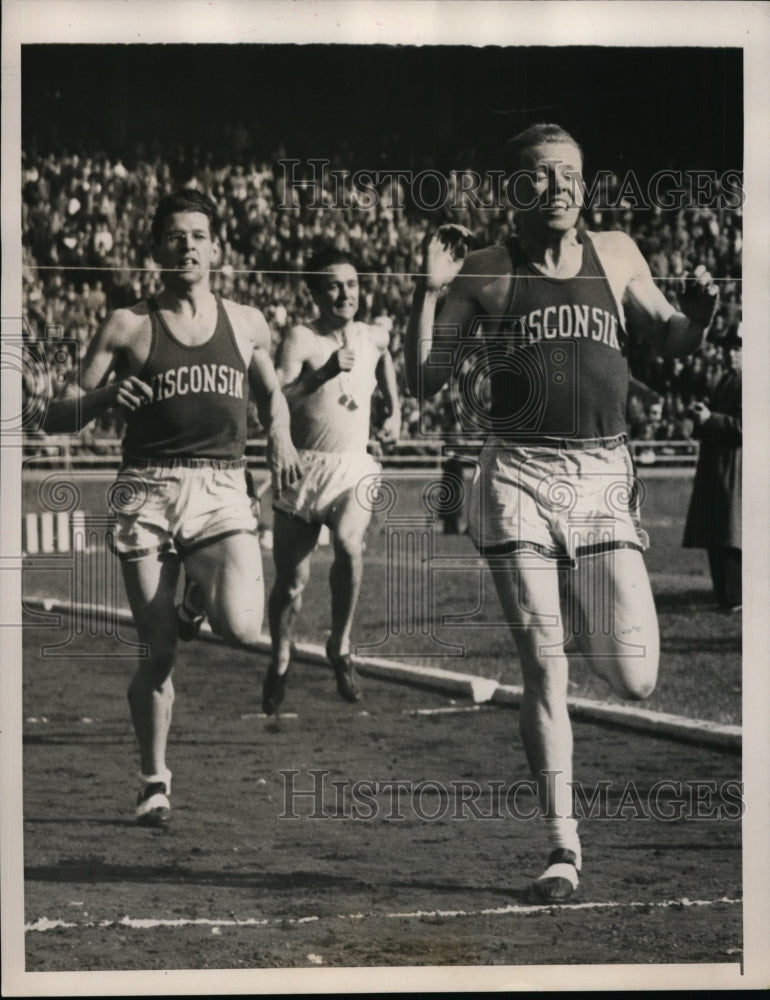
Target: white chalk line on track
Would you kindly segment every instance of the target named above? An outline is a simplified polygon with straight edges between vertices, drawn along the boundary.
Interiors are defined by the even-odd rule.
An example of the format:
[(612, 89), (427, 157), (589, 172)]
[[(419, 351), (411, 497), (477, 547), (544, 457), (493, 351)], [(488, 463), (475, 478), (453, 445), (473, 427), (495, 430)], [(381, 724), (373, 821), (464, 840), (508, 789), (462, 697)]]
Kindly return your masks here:
[(560, 911), (637, 910), (647, 911), (742, 904), (742, 899), (728, 897), (694, 900), (684, 898), (652, 902), (648, 901), (563, 903), (557, 906), (513, 904), (501, 907), (472, 910), (422, 910), (378, 913), (374, 912), (317, 916), (270, 918), (181, 918), (167, 919), (122, 917), (118, 920), (86, 921), (78, 922), (51, 919), (44, 917), (25, 925), (25, 932), (43, 932), (62, 929), (81, 929), (123, 927), (138, 930), (203, 926), (222, 927), (252, 927), (301, 925), (331, 920), (391, 920), (444, 919), (538, 915), (556, 908)]
[(253, 713), (245, 713), (240, 716), (241, 721), (247, 721), (257, 719), (275, 719), (279, 718), (282, 720), (299, 718), (298, 713), (289, 712), (285, 713), (281, 712), (269, 716), (263, 712), (257, 712)]
[[(635, 706), (571, 697), (567, 701), (572, 716), (603, 722), (665, 738), (681, 739), (711, 746), (740, 751), (742, 740), (742, 727), (722, 724), (639, 708)], [(361, 673), (398, 683), (416, 684), (453, 696), (468, 698), (475, 704), (503, 704), (518, 707), (523, 693), (521, 686), (500, 684), (497, 680), (438, 668), (404, 663), (397, 660), (371, 657), (356, 657), (356, 663)], [(25, 608), (54, 612), (104, 615), (108, 612), (104, 606), (93, 604), (78, 604), (76, 609), (71, 603), (51, 598), (25, 598)], [(325, 650), (316, 644), (298, 642), (295, 647), (298, 659), (328, 666)], [(115, 620), (131, 625), (134, 620), (127, 609), (114, 609), (109, 612)], [(221, 642), (211, 631), (208, 622), (204, 622), (200, 639)], [(270, 638), (265, 634), (259, 641), (260, 650), (270, 653)]]
[(470, 706), (451, 706), (435, 708), (428, 708), (410, 709), (402, 710), (402, 715), (418, 715), (425, 716), (445, 714), (454, 714), (472, 712), (478, 712), (481, 706), (476, 705)]
[[(452, 706), (433, 708), (409, 709), (402, 710), (401, 715), (428, 715), (453, 714), (475, 712), (480, 710), (480, 705), (473, 705), (471, 706)], [(262, 712), (255, 713), (245, 713), (240, 716), (240, 720), (267, 719), (275, 716), (269, 716)], [(280, 719), (295, 719), (299, 718), (298, 713), (280, 713)], [(355, 714), (363, 716), (369, 716), (368, 711), (361, 711)], [(32, 718), (26, 720), (27, 722), (46, 721)]]

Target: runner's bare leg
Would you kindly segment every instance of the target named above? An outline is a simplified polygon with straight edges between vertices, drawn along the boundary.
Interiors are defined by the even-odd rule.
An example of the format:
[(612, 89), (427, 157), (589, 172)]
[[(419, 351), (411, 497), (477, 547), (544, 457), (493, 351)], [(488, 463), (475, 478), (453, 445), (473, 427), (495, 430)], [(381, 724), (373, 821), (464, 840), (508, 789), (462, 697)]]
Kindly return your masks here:
[(308, 522), (275, 509), (273, 529), (273, 554), (277, 576), (268, 601), (268, 615), (272, 647), (273, 665), (278, 674), (283, 674), (288, 669), (291, 653), (291, 642), (295, 622), (302, 606), (302, 594), (310, 575), (311, 555), (317, 543), (321, 528), (321, 524)]
[(255, 534), (239, 532), (198, 548), (184, 558), (185, 574), (196, 583), (196, 600), (201, 602), (213, 631), (231, 647), (255, 650), (260, 637), (264, 613), (264, 583), (261, 552), (258, 539)]
[(121, 564), (126, 591), (140, 640), (148, 645), (148, 655), (140, 660), (128, 691), (131, 716), (139, 745), (142, 774), (149, 775), (163, 774), (166, 770), (166, 748), (174, 698), (174, 690), (171, 677), (177, 646), (177, 626), (174, 602), (179, 573), (179, 562), (175, 556), (153, 554), (137, 560), (122, 560)]
[(356, 496), (356, 490), (347, 490), (335, 504), (329, 520), (329, 525), (333, 533), (334, 558), (329, 575), (331, 598), (331, 634), (328, 647), (333, 655), (344, 655), (349, 652), (351, 633), (363, 577), (363, 548), (365, 535), (371, 519), (371, 511), (360, 503)]
[(572, 729), (567, 707), (568, 662), (563, 647), (564, 637), (560, 608), (558, 570), (555, 562), (530, 551), (522, 551), (511, 555), (490, 557), (489, 563), (495, 585), (520, 658), (524, 688), (520, 716), (520, 731), (531, 772), (537, 785), (539, 802), (543, 815), (564, 818), (572, 816)]
[(636, 549), (621, 548), (579, 558), (577, 567), (569, 572), (567, 594), (569, 627), (576, 646), (589, 666), (610, 684), (615, 693), (627, 699), (642, 699), (649, 696), (656, 684), (659, 660), (659, 626), (648, 574), (642, 553)]

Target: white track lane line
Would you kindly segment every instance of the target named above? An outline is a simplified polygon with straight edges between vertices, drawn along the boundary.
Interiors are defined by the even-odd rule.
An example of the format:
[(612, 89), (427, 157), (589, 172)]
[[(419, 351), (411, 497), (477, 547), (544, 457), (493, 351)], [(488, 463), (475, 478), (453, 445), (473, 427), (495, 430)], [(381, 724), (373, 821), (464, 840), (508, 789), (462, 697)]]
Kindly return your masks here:
[(233, 927), (302, 925), (331, 919), (346, 920), (380, 919), (395, 920), (433, 918), (449, 919), (541, 914), (549, 910), (566, 911), (656, 909), (674, 909), (720, 905), (742, 905), (742, 899), (726, 897), (716, 899), (692, 900), (685, 897), (677, 900), (651, 901), (566, 903), (555, 905), (522, 905), (514, 904), (503, 907), (474, 910), (423, 910), (402, 912), (339, 914), (333, 917), (308, 916), (296, 918), (248, 918), (238, 919), (188, 918), (164, 919), (123, 917), (119, 920), (72, 922), (41, 917), (33, 923), (25, 924), (25, 932), (45, 932), (50, 930), (125, 927), (137, 930), (194, 926)]
[[(572, 715), (592, 720), (607, 721), (626, 729), (632, 729), (664, 738), (684, 739), (716, 747), (726, 747), (740, 750), (742, 739), (742, 726), (728, 725), (644, 709), (632, 705), (603, 702), (585, 698), (568, 697), (568, 705)], [(519, 707), (523, 693), (521, 686), (501, 684), (496, 680), (425, 666), (418, 666), (380, 658), (356, 657), (360, 672), (398, 682), (416, 682), (433, 690), (469, 698), (476, 704), (490, 702)], [(73, 604), (55, 599), (34, 597), (25, 599), (25, 608), (42, 607), (47, 612), (73, 613)], [(324, 648), (314, 644), (297, 642), (297, 650), (302, 659), (327, 665)], [(78, 612), (92, 614), (105, 613), (102, 605), (83, 603), (78, 605)], [(111, 610), (116, 619), (132, 625), (134, 620), (127, 609)], [(270, 637), (264, 634), (256, 644), (263, 652), (270, 652)], [(204, 622), (201, 638), (218, 640), (212, 635), (209, 624)]]
[(474, 705), (470, 706), (448, 706), (433, 708), (423, 708), (402, 710), (401, 715), (423, 715), (452, 714), (472, 712), (477, 712), (481, 709), (479, 705)]
[(265, 712), (243, 713), (239, 718), (247, 721), (257, 719), (285, 720), (298, 718), (298, 713), (294, 713), (290, 712), (286, 713), (275, 713), (268, 716)]

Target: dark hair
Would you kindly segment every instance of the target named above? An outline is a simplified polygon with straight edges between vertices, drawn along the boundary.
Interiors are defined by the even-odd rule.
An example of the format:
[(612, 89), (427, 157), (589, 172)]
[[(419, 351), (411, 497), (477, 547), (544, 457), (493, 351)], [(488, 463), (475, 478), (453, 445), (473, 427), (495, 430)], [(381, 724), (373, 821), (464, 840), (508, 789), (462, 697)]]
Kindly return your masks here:
[(557, 124), (553, 123), (538, 123), (529, 127), (509, 140), (506, 146), (512, 168), (517, 170), (521, 165), (522, 154), (527, 150), (536, 145), (552, 143), (569, 143), (577, 149), (583, 160), (583, 153), (579, 144), (567, 131)]
[(184, 188), (161, 199), (157, 207), (151, 226), (151, 233), (154, 244), (158, 244), (162, 239), (165, 220), (170, 215), (181, 212), (199, 212), (207, 216), (211, 235), (215, 236), (216, 216), (216, 206), (212, 199), (196, 189), (190, 188)]
[(314, 253), (307, 263), (305, 277), (306, 283), (311, 290), (317, 290), (320, 286), (323, 271), (336, 265), (348, 264), (358, 271), (358, 267), (354, 258), (349, 252), (333, 247), (326, 247)]

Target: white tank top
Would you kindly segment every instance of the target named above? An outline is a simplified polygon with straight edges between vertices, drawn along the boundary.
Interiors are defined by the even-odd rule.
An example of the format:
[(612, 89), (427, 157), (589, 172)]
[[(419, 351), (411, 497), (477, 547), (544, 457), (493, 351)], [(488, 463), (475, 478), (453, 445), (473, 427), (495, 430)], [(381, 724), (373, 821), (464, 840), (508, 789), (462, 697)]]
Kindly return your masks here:
[[(340, 373), (311, 394), (295, 400), (291, 403), (291, 431), (294, 444), (298, 448), (329, 452), (364, 452), (368, 444), (370, 427), (371, 397), (377, 383), (375, 373), (380, 353), (375, 343), (372, 328), (362, 323), (354, 323), (349, 342), (357, 354), (351, 371)], [(309, 328), (320, 341), (327, 343), (329, 339), (318, 334), (309, 323)]]

